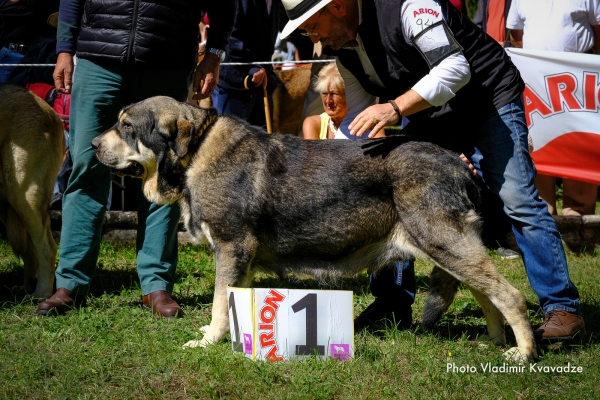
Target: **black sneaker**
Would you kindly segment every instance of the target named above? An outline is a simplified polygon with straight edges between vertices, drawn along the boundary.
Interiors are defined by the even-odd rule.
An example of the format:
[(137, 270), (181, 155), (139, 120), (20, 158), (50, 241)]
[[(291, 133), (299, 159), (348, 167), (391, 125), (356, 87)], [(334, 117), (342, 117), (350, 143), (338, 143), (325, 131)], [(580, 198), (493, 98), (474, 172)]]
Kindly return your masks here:
[(520, 257), (519, 253), (510, 249), (502, 247), (498, 247), (500, 248), (496, 249), (496, 253), (500, 256), (501, 259), (515, 259)]
[(401, 330), (410, 328), (412, 321), (412, 309), (411, 305), (399, 306), (396, 303), (395, 307), (390, 306), (390, 302), (377, 297), (354, 321), (354, 328), (355, 332), (365, 329), (370, 330), (376, 330), (377, 328), (385, 326), (386, 323), (396, 324), (397, 329)]

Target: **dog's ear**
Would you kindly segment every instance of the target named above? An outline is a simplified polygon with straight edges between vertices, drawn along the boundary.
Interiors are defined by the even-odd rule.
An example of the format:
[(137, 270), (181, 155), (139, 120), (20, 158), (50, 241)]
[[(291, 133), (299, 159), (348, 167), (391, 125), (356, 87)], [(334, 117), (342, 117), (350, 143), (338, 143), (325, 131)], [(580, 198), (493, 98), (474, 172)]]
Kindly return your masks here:
[(189, 105), (190, 114), (184, 117), (180, 117), (177, 121), (177, 133), (172, 147), (179, 158), (185, 157), (189, 151), (190, 146), (203, 135), (206, 130), (216, 119), (218, 115), (217, 110), (213, 108), (205, 109), (200, 108)]
[(179, 158), (183, 158), (187, 154), (189, 150), (189, 146), (192, 140), (196, 133), (195, 127), (189, 120), (185, 119), (177, 119), (177, 132), (174, 143), (173, 149)]

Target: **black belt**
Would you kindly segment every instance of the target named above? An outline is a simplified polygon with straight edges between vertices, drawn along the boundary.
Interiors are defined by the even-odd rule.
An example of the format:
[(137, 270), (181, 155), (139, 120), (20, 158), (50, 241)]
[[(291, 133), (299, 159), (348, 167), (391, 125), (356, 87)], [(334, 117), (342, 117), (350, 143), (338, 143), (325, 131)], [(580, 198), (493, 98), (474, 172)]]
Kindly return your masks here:
[(25, 54), (29, 47), (29, 45), (20, 44), (14, 43), (9, 43), (7, 46), (8, 49), (14, 52)]

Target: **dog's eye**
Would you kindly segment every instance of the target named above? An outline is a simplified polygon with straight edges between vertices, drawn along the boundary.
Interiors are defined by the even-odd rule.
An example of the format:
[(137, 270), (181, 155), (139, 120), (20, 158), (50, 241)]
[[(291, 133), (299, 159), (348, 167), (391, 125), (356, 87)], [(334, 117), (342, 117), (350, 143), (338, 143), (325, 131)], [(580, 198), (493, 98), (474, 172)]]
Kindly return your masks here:
[(126, 122), (122, 122), (121, 127), (121, 131), (126, 132), (128, 132), (132, 130), (132, 125), (130, 123)]

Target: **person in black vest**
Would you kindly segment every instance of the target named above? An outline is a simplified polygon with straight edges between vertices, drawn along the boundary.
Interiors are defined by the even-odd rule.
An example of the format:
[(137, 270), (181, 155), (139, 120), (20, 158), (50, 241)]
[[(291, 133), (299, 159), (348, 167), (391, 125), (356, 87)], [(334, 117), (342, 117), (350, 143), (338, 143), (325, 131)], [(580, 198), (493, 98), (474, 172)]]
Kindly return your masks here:
[[(229, 65), (220, 67), (220, 80), (212, 96), (213, 105), (220, 114), (234, 115), (244, 119), (254, 125), (265, 126), (266, 120), (263, 97), (263, 88), (267, 89), (268, 95), (272, 94), (276, 87), (276, 77), (270, 64), (262, 65)], [(279, 26), (279, 3), (274, 0), (238, 0), (238, 10), (233, 31), (225, 53), (225, 62), (250, 63), (264, 61), (270, 61), (273, 54)]]
[[(62, 225), (59, 263), (56, 273), (56, 292), (50, 299), (39, 304), (36, 313), (43, 316), (52, 316), (84, 304), (99, 255), (102, 228), (112, 176), (109, 169), (98, 162), (91, 141), (114, 124), (122, 107), (153, 96), (166, 95), (185, 102), (193, 74), (193, 88), (200, 97), (209, 97), (218, 81), (218, 68), (233, 27), (237, 4), (235, 0), (209, 1), (185, 0), (175, 2), (138, 0), (132, 1), (62, 0), (60, 4), (57, 38), (58, 61), (53, 75), (58, 92), (72, 93), (70, 121), (70, 144), (73, 168), (63, 199)], [(142, 305), (156, 315), (169, 318), (182, 315), (182, 310), (171, 297), (177, 260), (177, 228), (180, 217), (179, 205), (159, 205), (148, 202), (138, 186), (137, 268), (142, 290)], [(211, 16), (211, 26), (206, 55), (194, 72), (197, 55), (202, 7), (206, 7)], [(74, 57), (76, 53), (78, 60), (74, 75)]]
[[(372, 137), (384, 127), (402, 123), (404, 132), (419, 139), (433, 142), (457, 152), (475, 171), (502, 202), (505, 212), (511, 220), (512, 226), (532, 287), (537, 293), (545, 318), (543, 325), (535, 331), (537, 337), (552, 340), (571, 338), (584, 330), (584, 322), (580, 314), (578, 290), (570, 280), (561, 237), (544, 201), (540, 199), (534, 185), (535, 170), (528, 149), (528, 133), (523, 110), (522, 94), (524, 84), (516, 68), (499, 44), (476, 26), (446, 0), (284, 0), (283, 4), (290, 19), (283, 32), (283, 38), (296, 28), (325, 45), (324, 52), (336, 57), (338, 67), (345, 81), (349, 112), (341, 127), (349, 137)], [(390, 281), (385, 295), (378, 295), (373, 304), (354, 321), (358, 330), (381, 319), (392, 317), (396, 311), (402, 314), (410, 304), (399, 305), (398, 296), (415, 288), (403, 288), (405, 274), (397, 269), (376, 278)]]

